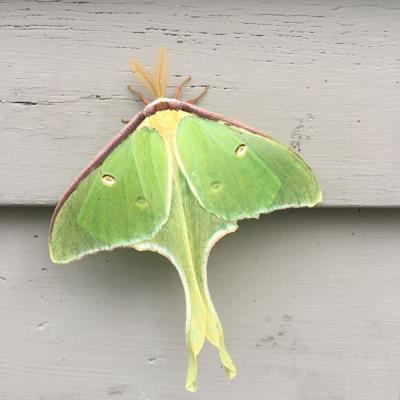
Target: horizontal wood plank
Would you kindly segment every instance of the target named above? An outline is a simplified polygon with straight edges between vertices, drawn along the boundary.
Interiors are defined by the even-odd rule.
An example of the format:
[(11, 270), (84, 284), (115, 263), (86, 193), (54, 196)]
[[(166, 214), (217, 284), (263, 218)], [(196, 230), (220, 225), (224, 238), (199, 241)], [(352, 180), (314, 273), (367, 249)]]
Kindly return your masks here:
[[(208, 271), (210, 290), (224, 327), (227, 346), (238, 368), (238, 376), (229, 382), (220, 366), (216, 348), (206, 345), (199, 357), (199, 388), (196, 398), (212, 400), (230, 399), (279, 400), (394, 400), (399, 398), (400, 354), (400, 253), (399, 240), (400, 210), (334, 210), (320, 209), (283, 212), (264, 217), (259, 221), (244, 221), (237, 232), (224, 238), (211, 253)], [(184, 339), (185, 300), (179, 277), (169, 262), (158, 254), (122, 249), (90, 256), (69, 265), (52, 265), (48, 257), (47, 234), (51, 210), (43, 208), (0, 208), (0, 398), (7, 400), (56, 399), (187, 400), (195, 398), (184, 389), (187, 358)]]
[(125, 85), (134, 82), (126, 61), (133, 55), (151, 67), (159, 45), (166, 46), (171, 59), (169, 92), (189, 73), (193, 78), (193, 85), (186, 90), (185, 97), (198, 93), (202, 85), (210, 84), (210, 92), (201, 103), (202, 107), (239, 120), (265, 131), (296, 148), (315, 170), (323, 189), (325, 206), (400, 206), (400, 7), (398, 1), (350, 1), (340, 2), (272, 1), (268, 2), (231, 0), (191, 2), (182, 0), (141, 2), (135, 1), (28, 1), (2, 1), (0, 5), (0, 34), (1, 52), (0, 75), (0, 182), (0, 204), (54, 204), (76, 174), (121, 127), (121, 118), (130, 118), (142, 106), (133, 100)]

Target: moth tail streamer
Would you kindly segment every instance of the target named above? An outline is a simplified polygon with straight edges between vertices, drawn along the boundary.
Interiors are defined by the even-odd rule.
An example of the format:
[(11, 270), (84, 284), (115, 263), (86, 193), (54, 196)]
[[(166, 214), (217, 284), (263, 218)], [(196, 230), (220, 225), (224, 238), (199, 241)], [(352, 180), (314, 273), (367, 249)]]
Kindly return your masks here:
[(188, 391), (195, 392), (197, 388), (197, 374), (198, 370), (197, 363), (197, 357), (203, 346), (206, 339), (218, 349), (221, 362), (228, 377), (232, 379), (237, 373), (236, 368), (226, 348), (222, 326), (219, 319), (212, 302), (206, 282), (203, 276), (197, 278), (193, 276), (194, 279), (182, 279), (185, 291), (187, 312), (186, 313), (186, 339), (188, 355), (188, 366), (186, 382), (186, 388)]
[(206, 291), (207, 311), (207, 327), (206, 336), (209, 342), (219, 349), (219, 356), (225, 371), (225, 372), (230, 379), (234, 378), (236, 376), (237, 372), (236, 368), (227, 350), (225, 343), (223, 329), (217, 313), (213, 304), (207, 287), (205, 287)]

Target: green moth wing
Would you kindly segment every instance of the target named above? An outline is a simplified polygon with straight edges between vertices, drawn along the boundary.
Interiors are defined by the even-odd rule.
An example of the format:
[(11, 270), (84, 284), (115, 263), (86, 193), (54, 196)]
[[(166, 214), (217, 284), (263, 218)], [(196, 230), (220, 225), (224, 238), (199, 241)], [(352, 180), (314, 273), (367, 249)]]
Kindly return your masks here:
[(130, 246), (153, 235), (168, 218), (171, 198), (171, 183), (168, 158), (164, 143), (160, 135), (153, 129), (142, 126), (125, 138), (89, 173), (84, 177), (62, 203), (52, 220), (50, 231), (50, 255), (54, 262), (65, 263), (81, 257), (86, 254), (102, 250), (109, 250), (116, 247)]
[(261, 213), (267, 213), (282, 208), (312, 206), (321, 201), (322, 195), (315, 177), (308, 165), (292, 150), (267, 136), (255, 133), (247, 129), (221, 121), (208, 119), (191, 113), (186, 117), (181, 119), (177, 129), (176, 140), (182, 170), (198, 200), (206, 209), (225, 220), (233, 221), (239, 219), (256, 217)]

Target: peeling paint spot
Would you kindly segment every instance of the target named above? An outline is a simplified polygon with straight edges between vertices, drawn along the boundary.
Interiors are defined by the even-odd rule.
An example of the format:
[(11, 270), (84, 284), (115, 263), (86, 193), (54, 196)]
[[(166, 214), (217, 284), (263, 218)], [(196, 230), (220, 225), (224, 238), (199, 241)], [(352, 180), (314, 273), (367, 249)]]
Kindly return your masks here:
[(147, 360), (148, 364), (153, 365), (154, 365), (159, 361), (163, 361), (164, 359), (164, 357), (152, 357)]
[(37, 329), (42, 330), (46, 328), (50, 325), (50, 321), (47, 321), (43, 322), (37, 325)]
[(111, 386), (108, 391), (108, 395), (111, 396), (118, 395), (122, 395), (123, 393), (123, 389), (125, 389), (121, 386)]
[(302, 133), (304, 129), (304, 122), (302, 118), (301, 118), (298, 123), (295, 127), (292, 133), (290, 140), (290, 147), (294, 150), (298, 151), (299, 153), (301, 150), (301, 143), (303, 138)]
[(264, 336), (262, 339), (262, 341), (268, 343), (268, 342), (272, 342), (274, 340), (274, 336), (269, 336), (265, 338)]

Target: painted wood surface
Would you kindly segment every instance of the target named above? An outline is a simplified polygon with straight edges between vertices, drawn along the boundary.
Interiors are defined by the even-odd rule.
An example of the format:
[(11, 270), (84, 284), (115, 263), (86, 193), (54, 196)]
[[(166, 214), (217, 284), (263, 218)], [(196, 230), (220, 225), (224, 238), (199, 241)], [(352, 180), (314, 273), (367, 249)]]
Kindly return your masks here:
[[(400, 255), (399, 238), (400, 210), (328, 210), (316, 209), (275, 213), (260, 220), (241, 223), (238, 232), (223, 239), (211, 253), (209, 268), (210, 287), (225, 329), (227, 344), (238, 368), (238, 376), (230, 382), (219, 367), (216, 351), (208, 345), (200, 357), (199, 391), (195, 398), (213, 400), (250, 398), (256, 400), (395, 400), (399, 399), (400, 351)], [(185, 391), (186, 355), (184, 340), (184, 294), (177, 274), (171, 265), (159, 255), (122, 249), (89, 257), (70, 265), (58, 266), (51, 264), (47, 251), (47, 232), (51, 209), (42, 208), (2, 208), (0, 215), (0, 398), (10, 400), (103, 400), (108, 399), (137, 400), (192, 399), (194, 395)]]
[(211, 90), (200, 106), (252, 125), (293, 146), (307, 159), (320, 178), (327, 206), (400, 206), (400, 7), (398, 1), (343, 1), (339, 2), (206, 0), (199, 2), (179, 0), (167, 1), (26, 1), (0, 1), (0, 182), (0, 204), (53, 204), (78, 172), (122, 126), (121, 118), (130, 118), (142, 106), (133, 100), (125, 86), (135, 80), (128, 70), (127, 59), (133, 55), (151, 66), (158, 46), (166, 46), (171, 57), (170, 91), (187, 74), (193, 75), (193, 86), (186, 91), (186, 97), (199, 92), (201, 85), (210, 84)]

